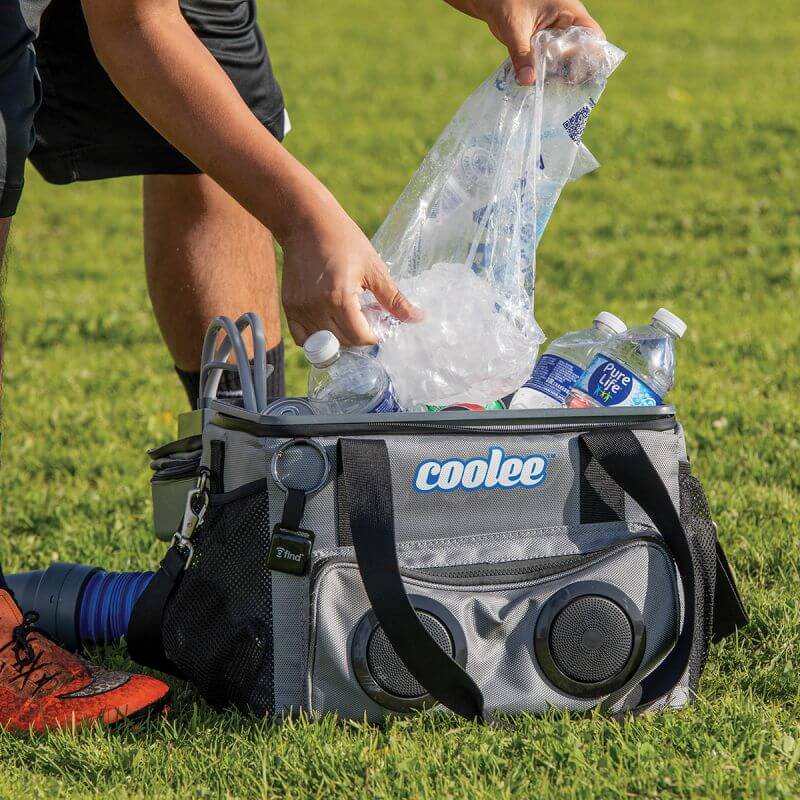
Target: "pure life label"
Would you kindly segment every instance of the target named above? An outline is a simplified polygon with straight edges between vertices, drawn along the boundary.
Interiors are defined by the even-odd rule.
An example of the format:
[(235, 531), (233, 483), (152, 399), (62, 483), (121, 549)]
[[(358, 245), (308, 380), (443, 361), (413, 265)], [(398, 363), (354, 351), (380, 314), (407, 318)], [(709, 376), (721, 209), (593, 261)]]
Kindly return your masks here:
[(661, 397), (629, 370), (622, 365), (602, 354), (597, 354), (577, 384), (577, 388), (582, 390), (605, 407), (620, 405), (631, 406), (658, 406), (663, 402)]
[(540, 454), (533, 454), (525, 456), (507, 456), (501, 447), (491, 447), (486, 456), (469, 459), (425, 460), (417, 466), (413, 484), (415, 491), (423, 493), (441, 492), (523, 488), (535, 488), (543, 483), (547, 475), (547, 457)]

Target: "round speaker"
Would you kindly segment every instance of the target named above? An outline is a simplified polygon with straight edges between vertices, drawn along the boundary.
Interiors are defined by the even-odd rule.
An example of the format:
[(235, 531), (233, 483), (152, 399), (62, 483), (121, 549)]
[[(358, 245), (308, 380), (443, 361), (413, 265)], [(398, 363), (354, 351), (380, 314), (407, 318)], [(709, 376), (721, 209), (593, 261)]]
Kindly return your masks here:
[[(374, 613), (371, 609), (359, 622), (354, 632), (351, 649), (351, 656), (354, 672), (359, 683), (366, 694), (379, 704), (394, 711), (406, 711), (431, 707), (437, 702), (413, 676), (398, 656)], [(423, 625), (442, 650), (462, 666), (466, 665), (466, 640), (458, 621), (444, 606), (427, 597), (412, 595), (409, 599)]]
[(646, 639), (644, 621), (638, 606), (621, 590), (609, 584), (596, 581), (585, 581), (566, 587), (552, 596), (543, 606), (536, 624), (534, 642), (536, 656), (543, 673), (553, 686), (571, 695), (583, 698), (598, 698), (619, 689), (634, 675), (642, 660)]

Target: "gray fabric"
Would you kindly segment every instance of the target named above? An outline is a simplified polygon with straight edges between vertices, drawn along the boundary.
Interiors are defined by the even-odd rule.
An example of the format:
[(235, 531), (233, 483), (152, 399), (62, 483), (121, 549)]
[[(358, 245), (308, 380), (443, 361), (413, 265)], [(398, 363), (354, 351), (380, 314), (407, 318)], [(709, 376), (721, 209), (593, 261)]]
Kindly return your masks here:
[[(636, 435), (663, 481), (673, 502), (675, 508), (680, 514), (679, 475), (679, 454), (684, 450), (682, 429), (677, 434), (646, 431), (635, 431)], [(626, 518), (629, 522), (643, 524), (652, 524), (648, 517), (638, 505), (630, 497), (626, 497)]]
[(302, 707), (303, 689), (303, 677), (307, 660), (308, 606), (309, 581), (307, 576), (294, 576), (273, 571), (272, 580), (273, 610), (273, 636), (276, 643), (273, 652), (273, 671), (275, 676), (274, 695), (276, 713), (287, 714), (296, 713)]
[[(409, 593), (428, 596), (443, 604), (458, 619), (468, 642), (467, 670), (483, 691), (487, 712), (515, 713), (523, 711), (544, 712), (550, 705), (582, 712), (596, 705), (598, 700), (573, 698), (553, 688), (540, 673), (533, 650), (533, 634), (539, 609), (551, 595), (568, 584), (581, 580), (600, 580), (624, 589), (642, 611), (647, 629), (647, 643), (641, 667), (631, 684), (636, 683), (659, 663), (676, 639), (679, 602), (672, 560), (662, 548), (653, 544), (632, 543), (585, 569), (572, 571), (551, 579), (492, 587), (443, 586), (412, 578), (405, 580)], [(347, 718), (360, 718), (365, 714), (373, 722), (385, 717), (388, 711), (367, 697), (354, 677), (350, 656), (353, 630), (370, 607), (355, 564), (334, 562), (320, 570), (312, 589), (310, 627), (313, 650), (309, 655), (306, 707), (312, 713), (336, 712)]]

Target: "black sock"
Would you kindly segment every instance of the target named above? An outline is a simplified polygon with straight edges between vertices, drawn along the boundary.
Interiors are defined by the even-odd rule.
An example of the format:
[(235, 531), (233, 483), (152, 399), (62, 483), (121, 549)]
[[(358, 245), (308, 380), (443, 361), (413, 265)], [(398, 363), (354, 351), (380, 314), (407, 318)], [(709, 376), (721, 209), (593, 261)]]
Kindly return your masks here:
[[(283, 397), (285, 393), (284, 346), (282, 339), (277, 346), (267, 351), (266, 356), (268, 365), (272, 365), (274, 370), (267, 380), (267, 398), (271, 400)], [(238, 373), (224, 371), (221, 377), (217, 395), (219, 399), (234, 403), (241, 402), (242, 393)], [(200, 373), (193, 371), (184, 371), (176, 366), (175, 369), (188, 396), (192, 409), (196, 409), (200, 386)]]
[(284, 351), (284, 344), (282, 339), (275, 347), (267, 351), (266, 357), (267, 364), (271, 364), (274, 368), (272, 373), (267, 380), (267, 396), (269, 400), (272, 400), (284, 397), (286, 393), (285, 386)]
[(196, 410), (198, 405), (200, 377), (199, 371), (185, 371), (176, 366), (174, 368), (185, 390), (191, 406), (192, 410)]

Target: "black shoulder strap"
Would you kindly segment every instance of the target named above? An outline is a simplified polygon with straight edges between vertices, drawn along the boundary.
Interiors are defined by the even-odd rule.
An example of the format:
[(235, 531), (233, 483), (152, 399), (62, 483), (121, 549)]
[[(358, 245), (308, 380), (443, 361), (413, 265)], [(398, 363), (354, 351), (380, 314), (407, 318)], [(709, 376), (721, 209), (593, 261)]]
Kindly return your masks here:
[(714, 591), (712, 641), (716, 643), (731, 635), (739, 628), (748, 624), (749, 618), (735, 583), (731, 569), (720, 542), (716, 541), (715, 545), (716, 553), (716, 573)]
[(627, 429), (598, 430), (582, 434), (581, 440), (611, 478), (643, 509), (663, 538), (675, 561), (683, 593), (683, 624), (674, 648), (654, 671), (642, 683), (642, 694), (638, 704), (640, 708), (650, 705), (673, 690), (689, 665), (695, 629), (695, 595), (696, 575), (688, 538), (664, 483), (635, 435)]
[(198, 526), (202, 524), (210, 501), (208, 490), (209, 471), (201, 466), (196, 487), (187, 493), (185, 508), (181, 523), (173, 538), (173, 542), (152, 579), (135, 604), (128, 627), (127, 640), (129, 653), (134, 660), (143, 665), (178, 675), (179, 671), (166, 656), (163, 643), (163, 615), (170, 597), (192, 557), (193, 551), (191, 537)]
[(410, 602), (403, 586), (396, 552), (389, 458), (385, 440), (339, 439), (339, 461), (347, 491), (351, 532), (358, 565), (368, 597), (377, 618), (400, 659), (429, 694), (446, 707), (465, 718), (483, 720), (483, 699), (480, 689), (462, 667), (440, 648), (419, 619)]
[(128, 627), (126, 638), (130, 657), (138, 664), (172, 674), (179, 675), (179, 671), (167, 657), (164, 648), (162, 635), (164, 611), (170, 596), (179, 581), (186, 564), (186, 554), (174, 544), (169, 549), (152, 579), (134, 606)]

